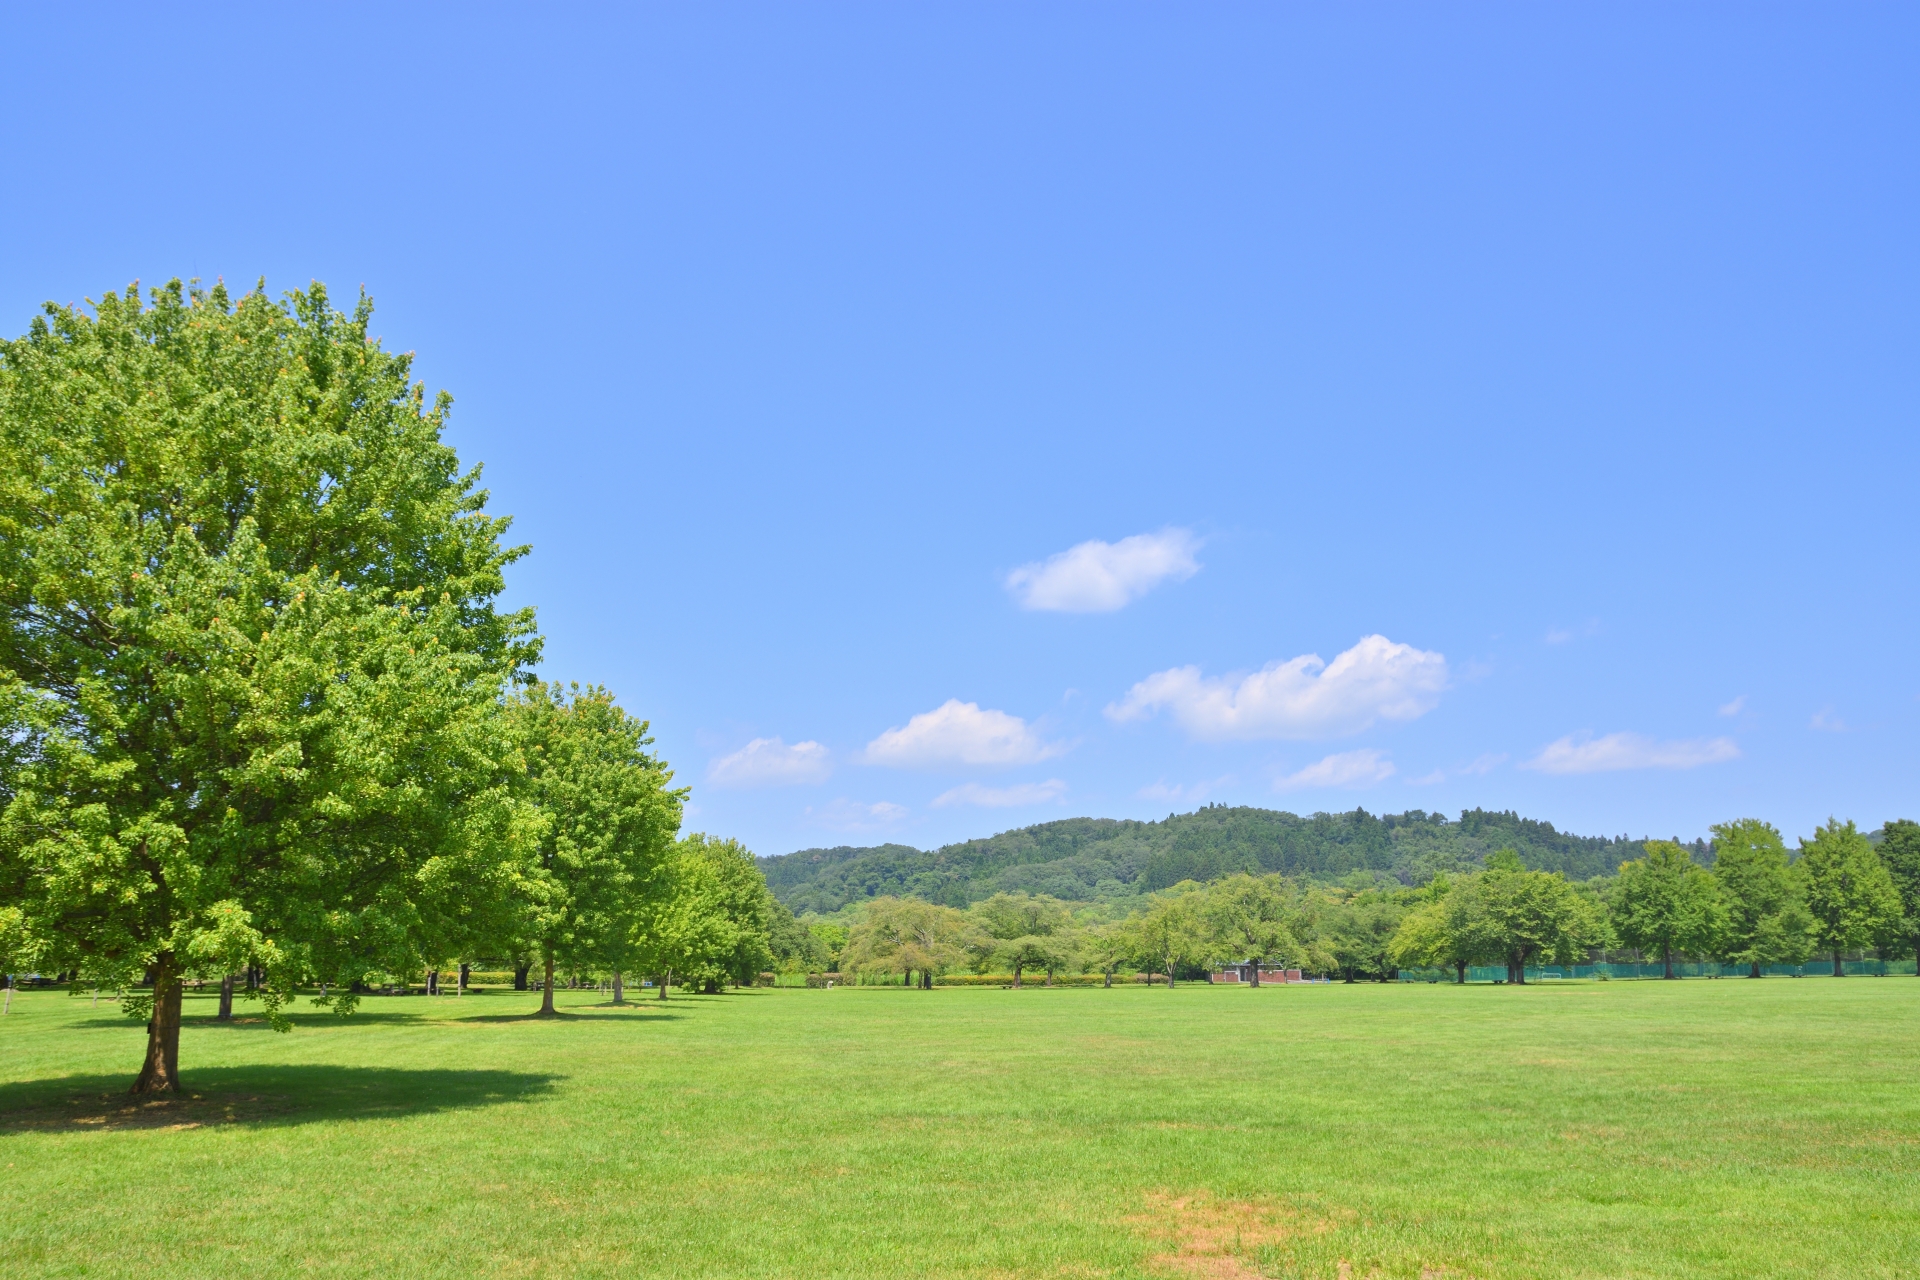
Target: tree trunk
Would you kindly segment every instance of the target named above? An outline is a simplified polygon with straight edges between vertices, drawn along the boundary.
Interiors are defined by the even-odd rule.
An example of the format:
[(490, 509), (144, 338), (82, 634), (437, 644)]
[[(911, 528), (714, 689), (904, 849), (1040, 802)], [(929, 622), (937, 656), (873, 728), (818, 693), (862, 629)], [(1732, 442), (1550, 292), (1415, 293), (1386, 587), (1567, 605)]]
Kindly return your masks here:
[(1756, 960), (1751, 963), (1751, 970), (1749, 976), (1751, 978), (1757, 979), (1762, 977), (1760, 962)]
[(426, 979), (426, 995), (433, 996), (438, 996), (438, 970), (429, 970)]
[(1174, 967), (1170, 962), (1166, 968), (1169, 981), (1169, 989), (1172, 990), (1175, 984), (1174, 971)]
[(515, 965), (514, 972), (513, 990), (524, 991), (528, 989), (528, 978), (531, 967), (530, 963)]
[(146, 1059), (140, 1074), (130, 1091), (133, 1096), (179, 1092), (178, 1053), (181, 1013), (182, 987), (173, 952), (161, 952), (154, 967), (153, 1014), (149, 1024), (149, 1036)]
[(612, 1003), (616, 1005), (624, 1004), (624, 994), (623, 975), (621, 971), (615, 970), (612, 975)]
[(719, 984), (716, 979), (710, 978), (704, 981), (701, 993), (705, 995), (714, 995), (720, 993)]
[(1260, 960), (1256, 958), (1252, 966), (1252, 970), (1251, 985), (1256, 988), (1260, 986), (1261, 981), (1260, 966)]
[(1663, 961), (1664, 969), (1663, 978), (1669, 980), (1675, 979), (1676, 976), (1673, 969), (1672, 950), (1670, 945), (1663, 945)]
[(933, 976), (930, 970), (922, 970), (922, 989), (930, 991), (933, 987)]
[(1104, 971), (1103, 980), (1103, 988), (1108, 989), (1112, 988), (1113, 975), (1112, 970)]
[(1833, 969), (1833, 974), (1836, 978), (1845, 977), (1843, 963), (1843, 953), (1841, 949), (1835, 948), (1832, 953)]
[(671, 983), (671, 971), (669, 967), (660, 977), (660, 983), (656, 998), (660, 1001), (668, 1000), (668, 989)]
[(1464, 985), (1466, 981), (1465, 973), (1468, 967), (1466, 961), (1456, 961), (1455, 964), (1457, 974), (1456, 983), (1459, 985)]
[(557, 1012), (554, 1005), (554, 962), (550, 951), (544, 958), (543, 1002), (537, 1016), (556, 1016)]
[(466, 962), (461, 962), (458, 969), (456, 995), (463, 995), (467, 987), (470, 974), (470, 965)]
[(1047, 989), (1053, 987), (1053, 972), (1050, 967), (1046, 972), (1044, 985)]
[(233, 1017), (233, 1003), (235, 979), (231, 972), (222, 976), (217, 1017), (217, 1021), (231, 1021)]
[(1014, 967), (1013, 982), (1012, 986), (1016, 989), (1020, 989), (1022, 984), (1021, 980), (1022, 972), (1022, 968), (1018, 963)]

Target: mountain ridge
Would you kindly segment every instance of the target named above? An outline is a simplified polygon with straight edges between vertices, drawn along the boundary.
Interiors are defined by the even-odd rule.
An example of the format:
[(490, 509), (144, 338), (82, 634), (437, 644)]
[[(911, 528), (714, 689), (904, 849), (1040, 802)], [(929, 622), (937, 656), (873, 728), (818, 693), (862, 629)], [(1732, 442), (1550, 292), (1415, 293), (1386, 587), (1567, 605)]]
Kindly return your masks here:
[[(757, 859), (775, 896), (797, 913), (828, 913), (865, 898), (895, 893), (961, 907), (1000, 891), (1047, 893), (1074, 902), (1137, 896), (1188, 879), (1206, 881), (1241, 870), (1335, 880), (1361, 871), (1419, 885), (1438, 873), (1473, 869), (1495, 848), (1513, 847), (1530, 867), (1564, 873), (1575, 880), (1613, 873), (1620, 863), (1640, 856), (1646, 838), (1577, 836), (1510, 811), (1463, 810), (1458, 821), (1422, 810), (1376, 816), (1359, 807), (1350, 813), (1301, 815), (1246, 806), (1211, 805), (1159, 820), (1072, 817), (924, 850), (901, 844), (812, 848)], [(1704, 840), (1685, 842), (1703, 862), (1711, 855)]]

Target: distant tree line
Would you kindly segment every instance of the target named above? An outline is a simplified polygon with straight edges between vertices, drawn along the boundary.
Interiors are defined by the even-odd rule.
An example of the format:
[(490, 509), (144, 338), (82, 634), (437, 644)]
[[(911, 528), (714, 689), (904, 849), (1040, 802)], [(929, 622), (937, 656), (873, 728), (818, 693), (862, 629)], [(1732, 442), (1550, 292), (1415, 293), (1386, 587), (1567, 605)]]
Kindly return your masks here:
[(1503, 966), (1508, 982), (1522, 983), (1533, 965), (1580, 963), (1624, 950), (1662, 965), (1669, 978), (1680, 960), (1709, 960), (1746, 968), (1756, 978), (1767, 964), (1800, 964), (1815, 954), (1829, 955), (1838, 976), (1846, 955), (1871, 950), (1884, 960), (1913, 955), (1920, 942), (1920, 823), (1889, 821), (1877, 846), (1848, 821), (1825, 824), (1792, 855), (1776, 829), (1755, 819), (1714, 826), (1714, 865), (1708, 869), (1678, 842), (1652, 841), (1613, 875), (1574, 880), (1561, 872), (1530, 868), (1515, 849), (1499, 849), (1472, 871), (1436, 875), (1418, 889), (1353, 878), (1347, 886), (1282, 875), (1237, 871), (1206, 883), (1185, 881), (1136, 901), (1130, 914), (1102, 920), (1093, 909), (1045, 895), (999, 892), (966, 908), (890, 895), (865, 902), (854, 924), (815, 921), (816, 943), (843, 970), (929, 987), (942, 975), (959, 972), (1007, 974), (1013, 985), (1066, 973), (1140, 971), (1164, 975), (1170, 985), (1224, 965), (1254, 961), (1320, 975), (1388, 980), (1404, 969), (1446, 969), (1462, 983), (1470, 966)]
[[(1559, 872), (1575, 881), (1611, 873), (1623, 862), (1642, 856), (1645, 840), (1574, 836), (1514, 813), (1466, 810), (1457, 821), (1418, 810), (1380, 817), (1364, 811), (1306, 816), (1263, 809), (1214, 805), (1154, 822), (1081, 818), (1051, 822), (925, 851), (902, 845), (813, 849), (760, 860), (773, 892), (796, 913), (826, 915), (875, 896), (909, 896), (960, 908), (1002, 892), (1037, 894), (1080, 903), (1136, 897), (1186, 881), (1206, 882), (1239, 872), (1334, 880), (1365, 872), (1410, 886), (1478, 868), (1495, 849), (1513, 849), (1530, 869)], [(1704, 857), (1705, 842), (1695, 842), (1689, 851)]]

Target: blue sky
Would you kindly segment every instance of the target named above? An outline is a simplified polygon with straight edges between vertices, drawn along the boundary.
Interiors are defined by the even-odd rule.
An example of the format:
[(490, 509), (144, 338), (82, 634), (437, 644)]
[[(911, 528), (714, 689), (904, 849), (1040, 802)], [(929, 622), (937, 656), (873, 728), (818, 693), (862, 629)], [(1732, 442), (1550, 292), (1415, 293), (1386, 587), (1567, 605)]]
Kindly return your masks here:
[(11, 109), (0, 216), (0, 329), (22, 333), (37, 306), (176, 275), (372, 293), (378, 332), (456, 399), (453, 438), (535, 551), (512, 576), (513, 600), (538, 606), (551, 676), (612, 686), (693, 790), (690, 827), (741, 836), (759, 852), (894, 839), (922, 846), (1072, 814), (1152, 817), (1214, 801), (1295, 809), (1512, 808), (1582, 833), (1701, 835), (1711, 821), (1759, 815), (1796, 837), (1828, 817), (1920, 816), (1916, 499), (1918, 10), (1902, 5), (872, 5), (354, 9), (18, 9), (0, 51)]

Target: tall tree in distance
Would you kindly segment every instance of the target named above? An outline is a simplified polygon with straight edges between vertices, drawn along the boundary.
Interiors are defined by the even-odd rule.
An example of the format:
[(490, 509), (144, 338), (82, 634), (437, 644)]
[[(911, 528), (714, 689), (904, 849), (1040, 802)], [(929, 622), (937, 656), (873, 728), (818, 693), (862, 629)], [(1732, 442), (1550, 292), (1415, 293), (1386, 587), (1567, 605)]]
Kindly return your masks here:
[(509, 702), (507, 713), (524, 760), (525, 796), (544, 820), (521, 873), (522, 935), (544, 968), (540, 1016), (554, 1016), (555, 964), (623, 966), (641, 900), (664, 890), (664, 863), (679, 825), (684, 790), (670, 789), (672, 773), (649, 751), (648, 723), (630, 717), (603, 688), (536, 683)]
[(1437, 874), (1425, 891), (1428, 898), (1405, 916), (1389, 944), (1388, 959), (1398, 967), (1442, 966), (1454, 969), (1457, 984), (1465, 984), (1469, 965), (1502, 958), (1501, 941), (1490, 927), (1478, 872), (1455, 878)]
[(1198, 905), (1210, 943), (1225, 958), (1255, 960), (1253, 985), (1259, 986), (1259, 965), (1273, 959), (1285, 964), (1298, 963), (1304, 951), (1290, 925), (1294, 905), (1278, 878), (1238, 873), (1207, 886)]
[[(1878, 851), (1898, 892), (1903, 913), (1900, 929), (1908, 948), (1915, 952), (1916, 960), (1920, 962), (1920, 822), (1902, 819), (1887, 822), (1883, 828), (1883, 838)], [(1916, 975), (1920, 975), (1920, 963), (1916, 963)]]
[(1713, 825), (1715, 863), (1712, 873), (1720, 886), (1725, 918), (1719, 950), (1729, 961), (1750, 966), (1749, 977), (1760, 978), (1762, 965), (1773, 963), (1801, 963), (1812, 947), (1812, 919), (1807, 910), (1803, 880), (1790, 864), (1784, 841), (1775, 827), (1754, 818)]
[(1817, 829), (1813, 838), (1800, 843), (1808, 884), (1808, 905), (1815, 922), (1815, 936), (1818, 947), (1831, 952), (1834, 977), (1844, 976), (1843, 952), (1866, 946), (1889, 929), (1901, 916), (1900, 896), (1886, 865), (1851, 820), (1843, 823), (1833, 820)]
[(1560, 874), (1527, 870), (1516, 851), (1505, 848), (1490, 854), (1479, 881), (1487, 939), (1506, 960), (1509, 984), (1525, 984), (1525, 967), (1545, 957), (1571, 963), (1583, 949), (1596, 944), (1605, 934), (1605, 921)]
[(1012, 968), (1014, 987), (1021, 987), (1023, 971), (1029, 967), (1046, 969), (1050, 980), (1053, 972), (1068, 961), (1073, 952), (1073, 921), (1061, 901), (1046, 895), (1011, 894), (1003, 892), (974, 905), (969, 914), (984, 934), (994, 940), (993, 953)]
[(676, 974), (684, 984), (715, 993), (722, 982), (747, 983), (773, 960), (769, 935), (773, 901), (752, 854), (737, 840), (693, 833), (673, 843), (663, 890), (641, 906), (631, 923), (631, 954), (661, 976), (658, 998), (664, 999)]
[(1145, 911), (1124, 922), (1121, 927), (1129, 953), (1135, 962), (1154, 972), (1165, 972), (1170, 990), (1175, 985), (1177, 970), (1182, 967), (1203, 962), (1210, 943), (1209, 932), (1194, 891), (1155, 900)]
[(977, 927), (965, 914), (955, 909), (911, 898), (883, 897), (869, 901), (863, 920), (851, 930), (845, 957), (858, 971), (899, 973), (904, 983), (918, 973), (920, 988), (931, 990), (934, 976), (964, 965), (973, 949)]
[(483, 514), (486, 495), (441, 438), (451, 401), (443, 394), (429, 407), (404, 355), (388, 354), (369, 333), (370, 303), (342, 315), (318, 283), (281, 301), (171, 283), (142, 304), (136, 288), (104, 296), (93, 312), (50, 305), (23, 339), (0, 343), (0, 722), (0, 900), (15, 907), (40, 964), (151, 987), (122, 1006), (150, 1026), (136, 1093), (177, 1091), (182, 978), (193, 968), (263, 967), (272, 1021), (297, 980), (331, 982), (333, 1008), (350, 1010), (349, 984), (373, 968), (413, 968), (446, 923), (504, 891), (523, 815), (512, 794), (498, 700), (538, 656), (531, 612), (499, 612), (503, 567), (523, 552), (500, 544), (508, 521)]
[(1644, 857), (1621, 864), (1614, 887), (1612, 909), (1613, 926), (1621, 940), (1645, 953), (1660, 954), (1666, 980), (1675, 979), (1674, 958), (1676, 952), (1700, 955), (1713, 950), (1722, 930), (1725, 914), (1713, 876), (1692, 861), (1686, 850), (1671, 841), (1647, 841)]

